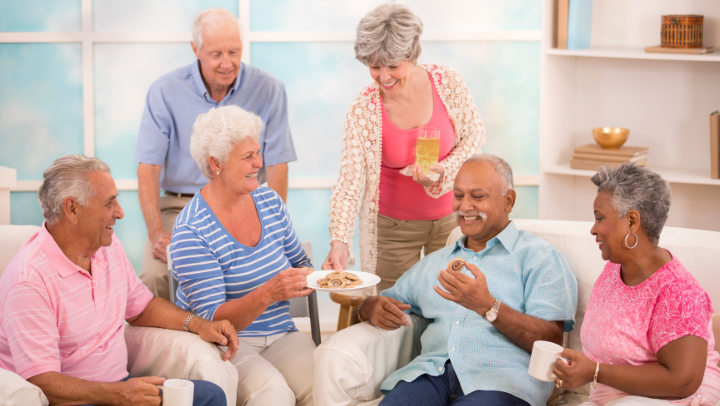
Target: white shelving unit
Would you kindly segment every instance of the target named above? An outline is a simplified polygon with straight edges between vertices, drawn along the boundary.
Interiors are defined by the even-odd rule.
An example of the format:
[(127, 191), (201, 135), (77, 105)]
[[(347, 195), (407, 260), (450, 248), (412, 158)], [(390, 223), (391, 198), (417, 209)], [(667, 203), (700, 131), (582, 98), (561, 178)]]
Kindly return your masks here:
[(669, 181), (673, 189), (673, 201), (667, 225), (720, 231), (720, 180), (710, 179), (709, 126), (709, 113), (720, 108), (720, 52), (700, 55), (644, 53), (644, 47), (659, 44), (660, 16), (664, 14), (705, 14), (705, 45), (720, 47), (720, 4), (717, 0), (636, 0), (629, 3), (624, 0), (595, 0), (591, 48), (580, 50), (562, 50), (554, 48), (555, 0), (543, 0), (540, 162), (540, 217), (546, 219), (593, 221), (592, 205), (597, 190), (589, 179), (595, 171), (570, 169), (569, 162), (575, 147), (594, 142), (591, 133), (592, 127), (619, 126), (632, 130), (627, 145), (649, 147), (648, 166)]

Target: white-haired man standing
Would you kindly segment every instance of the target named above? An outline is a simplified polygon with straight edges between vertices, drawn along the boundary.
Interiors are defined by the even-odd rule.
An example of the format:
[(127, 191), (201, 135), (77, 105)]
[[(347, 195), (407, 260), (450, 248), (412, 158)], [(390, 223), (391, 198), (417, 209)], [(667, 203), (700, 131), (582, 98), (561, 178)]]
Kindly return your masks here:
[[(155, 298), (137, 277), (113, 231), (116, 221), (123, 218), (123, 211), (117, 200), (118, 193), (107, 165), (98, 159), (74, 155), (60, 158), (45, 172), (39, 196), (45, 219), (41, 229), (27, 241), (11, 261), (0, 279), (0, 368), (14, 372), (40, 388), (52, 404), (159, 405), (161, 401), (159, 386), (165, 378), (153, 377), (129, 378), (127, 368), (128, 353), (124, 337), (125, 320), (132, 325), (191, 331), (207, 341), (229, 346), (223, 359), (232, 359), (239, 346), (235, 328), (226, 320), (214, 322), (197, 317), (160, 298)], [(194, 381), (194, 405), (215, 406), (226, 405), (226, 397), (221, 388), (207, 381)]]
[[(287, 100), (284, 85), (279, 79), (264, 70), (241, 63), (243, 49), (239, 21), (230, 11), (220, 8), (211, 8), (199, 13), (192, 26), (192, 48), (198, 60), (162, 76), (149, 88), (134, 159), (139, 164), (137, 172), (139, 198), (149, 237), (145, 247), (141, 280), (157, 296), (169, 299), (166, 250), (176, 216), (207, 181), (188, 152), (193, 123), (199, 114), (205, 113), (212, 108), (228, 105), (236, 105), (261, 117), (265, 127), (259, 137), (264, 166), (258, 173), (258, 184), (265, 182), (286, 201), (288, 185), (288, 162), (296, 160), (287, 114)], [(164, 195), (160, 197), (160, 189), (164, 190)]]

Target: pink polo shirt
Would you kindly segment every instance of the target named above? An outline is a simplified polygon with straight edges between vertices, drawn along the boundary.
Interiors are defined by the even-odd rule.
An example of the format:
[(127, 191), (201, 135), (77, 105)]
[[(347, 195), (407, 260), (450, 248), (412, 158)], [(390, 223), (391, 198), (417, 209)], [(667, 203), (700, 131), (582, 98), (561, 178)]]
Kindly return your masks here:
[(9, 264), (0, 279), (0, 367), (17, 373), (25, 379), (50, 371), (86, 380), (108, 382), (119, 381), (127, 376), (127, 350), (124, 338), (124, 321), (141, 313), (152, 298), (152, 294), (139, 280), (125, 254), (122, 245), (114, 234), (111, 246), (100, 248), (91, 258), (91, 275), (72, 263), (63, 253), (43, 224), (42, 228), (25, 243)]

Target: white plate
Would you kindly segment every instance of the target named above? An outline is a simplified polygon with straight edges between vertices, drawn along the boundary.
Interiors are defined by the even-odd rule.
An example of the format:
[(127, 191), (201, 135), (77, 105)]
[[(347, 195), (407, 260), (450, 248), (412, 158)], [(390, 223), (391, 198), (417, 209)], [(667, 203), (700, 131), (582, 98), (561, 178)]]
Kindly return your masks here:
[(348, 270), (342, 272), (348, 272), (357, 276), (363, 283), (359, 285), (356, 285), (351, 288), (338, 289), (322, 288), (317, 283), (318, 280), (323, 278), (333, 271), (315, 271), (307, 276), (308, 287), (318, 291), (341, 292), (345, 292), (363, 289), (378, 284), (381, 280), (379, 276), (365, 272)]

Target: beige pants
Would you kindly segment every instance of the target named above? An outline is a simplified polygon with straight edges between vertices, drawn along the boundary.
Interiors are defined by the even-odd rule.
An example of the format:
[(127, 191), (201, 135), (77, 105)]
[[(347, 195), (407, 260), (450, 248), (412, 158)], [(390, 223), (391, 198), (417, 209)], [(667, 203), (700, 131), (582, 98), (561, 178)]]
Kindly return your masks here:
[[(637, 396), (628, 396), (606, 403), (606, 406), (661, 406), (665, 405), (667, 406), (671, 405), (668, 401)], [(598, 404), (591, 402), (585, 402), (580, 406), (599, 406)]]
[(378, 256), (376, 273), (382, 280), (377, 286), (378, 293), (393, 286), (398, 279), (409, 269), (420, 260), (422, 250), (427, 255), (444, 247), (448, 236), (457, 225), (457, 222), (452, 214), (436, 220), (423, 220), (413, 221), (399, 220), (378, 214), (378, 239), (377, 244)]
[(257, 405), (290, 406), (298, 405), (303, 406), (313, 406), (312, 388), (313, 378), (313, 353), (316, 347), (311, 338), (306, 334), (296, 331), (263, 337), (240, 338), (239, 349), (232, 363), (236, 367), (238, 374), (237, 406), (253, 406)]
[[(146, 242), (143, 255), (142, 272), (140, 276), (141, 281), (152, 292), (154, 296), (163, 298), (169, 300), (169, 291), (168, 268), (166, 263), (154, 258), (152, 254), (153, 250), (151, 241), (148, 239)], [(161, 216), (161, 221), (165, 230), (172, 233), (174, 223), (179, 213), (187, 204), (191, 200), (190, 196), (181, 198), (169, 196), (160, 196)]]

